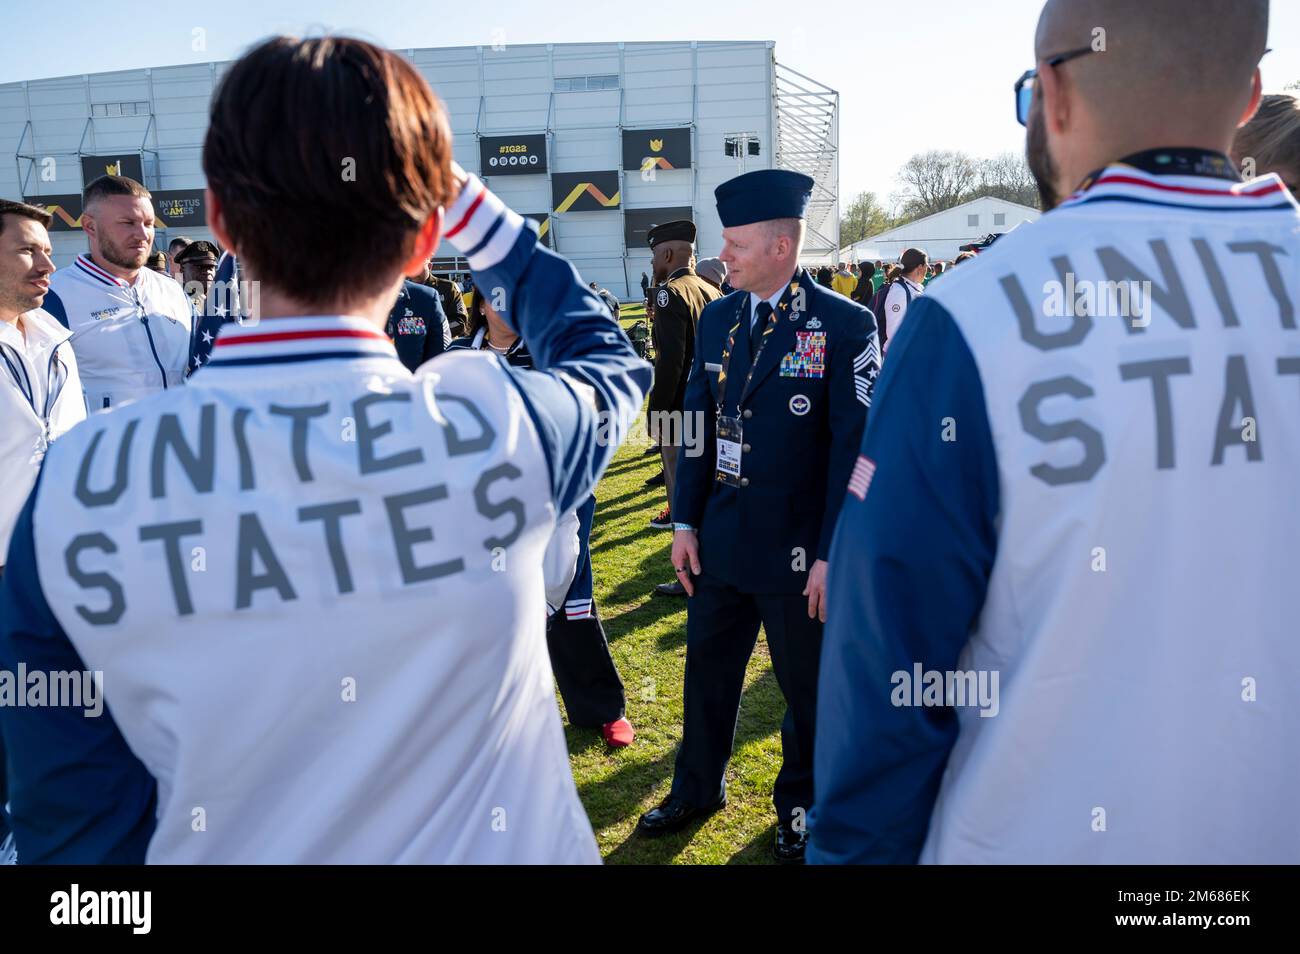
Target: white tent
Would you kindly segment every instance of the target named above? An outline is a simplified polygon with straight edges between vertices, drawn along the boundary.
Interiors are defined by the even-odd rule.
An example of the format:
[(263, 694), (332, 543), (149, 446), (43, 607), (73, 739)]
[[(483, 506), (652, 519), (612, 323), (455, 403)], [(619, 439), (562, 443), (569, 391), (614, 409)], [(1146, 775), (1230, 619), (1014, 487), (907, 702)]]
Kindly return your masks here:
[(960, 246), (978, 241), (992, 234), (1002, 234), (1022, 224), (1037, 221), (1041, 214), (1038, 210), (995, 197), (982, 197), (860, 241), (841, 250), (841, 260), (852, 262), (875, 261), (895, 262), (906, 248), (916, 247), (926, 251), (931, 260), (951, 261), (959, 254)]

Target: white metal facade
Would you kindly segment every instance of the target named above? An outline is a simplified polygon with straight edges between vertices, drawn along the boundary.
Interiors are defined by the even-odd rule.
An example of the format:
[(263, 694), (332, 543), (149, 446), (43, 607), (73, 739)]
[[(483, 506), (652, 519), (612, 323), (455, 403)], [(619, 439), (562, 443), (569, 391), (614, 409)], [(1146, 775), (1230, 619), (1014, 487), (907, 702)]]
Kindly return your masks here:
[[(713, 203), (713, 188), (739, 172), (774, 166), (777, 158), (777, 71), (773, 41), (564, 44), (402, 50), (431, 84), (450, 111), (457, 161), (480, 174), (479, 136), (546, 132), (550, 172), (535, 175), (487, 177), (492, 188), (520, 213), (545, 213), (551, 209), (550, 173), (619, 170), (621, 206), (609, 211), (569, 212), (550, 218), (554, 247), (575, 262), (582, 274), (624, 297), (638, 297), (641, 272), (649, 272), (648, 249), (624, 249), (623, 210), (681, 206), (693, 207), (701, 256), (716, 255), (721, 247), (720, 226)], [(82, 185), (79, 154), (142, 153), (147, 187), (154, 189), (202, 188), (201, 152), (210, 98), (228, 63), (210, 63), (55, 78), (0, 85), (0, 158), (0, 195), (15, 198), (80, 193)], [(652, 180), (637, 171), (622, 171), (622, 129), (692, 127), (692, 169), (655, 170)], [(86, 245), (81, 232), (54, 232), (56, 263), (66, 266)], [(727, 157), (723, 143), (739, 133), (759, 142), (758, 156)], [(617, 77), (616, 87), (571, 91), (573, 77)], [(826, 164), (818, 185), (834, 193), (837, 160)], [(186, 228), (190, 238), (211, 238), (206, 228)], [(157, 244), (164, 247), (168, 236), (160, 231)], [(444, 244), (439, 256), (455, 254)]]

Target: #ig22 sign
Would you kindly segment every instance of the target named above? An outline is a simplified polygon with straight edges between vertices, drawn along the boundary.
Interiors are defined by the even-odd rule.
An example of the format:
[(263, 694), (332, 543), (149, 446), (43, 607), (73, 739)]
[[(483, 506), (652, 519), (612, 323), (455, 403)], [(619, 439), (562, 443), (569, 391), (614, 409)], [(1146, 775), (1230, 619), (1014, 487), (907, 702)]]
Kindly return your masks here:
[(547, 170), (546, 134), (525, 134), (512, 136), (485, 136), (480, 141), (480, 156), (481, 168), (483, 176), (538, 174), (545, 174)]

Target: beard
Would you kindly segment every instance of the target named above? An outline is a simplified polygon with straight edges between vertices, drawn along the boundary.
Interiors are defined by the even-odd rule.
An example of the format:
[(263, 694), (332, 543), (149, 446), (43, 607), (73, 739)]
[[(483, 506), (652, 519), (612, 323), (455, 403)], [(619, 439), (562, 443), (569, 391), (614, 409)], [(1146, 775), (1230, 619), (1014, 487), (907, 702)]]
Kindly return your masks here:
[(105, 236), (101, 235), (99, 243), (99, 251), (105, 260), (116, 266), (127, 269), (139, 269), (145, 264), (151, 249), (147, 246), (137, 251), (132, 251), (115, 244)]
[(1061, 199), (1056, 190), (1057, 170), (1048, 147), (1045, 124), (1042, 114), (1041, 98), (1036, 97), (1034, 108), (1029, 119), (1026, 142), (1026, 158), (1029, 169), (1035, 180), (1039, 194), (1042, 212), (1047, 212), (1059, 205)]
[(29, 294), (10, 288), (0, 287), (0, 309), (18, 314), (23, 314), (41, 306), (47, 293), (33, 293)]

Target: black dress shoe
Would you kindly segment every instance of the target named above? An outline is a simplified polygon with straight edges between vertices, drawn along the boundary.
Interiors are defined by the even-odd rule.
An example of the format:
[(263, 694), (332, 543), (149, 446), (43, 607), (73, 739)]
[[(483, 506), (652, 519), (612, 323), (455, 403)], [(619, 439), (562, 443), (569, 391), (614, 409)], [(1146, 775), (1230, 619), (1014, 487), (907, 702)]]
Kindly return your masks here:
[(671, 794), (657, 807), (643, 814), (638, 821), (637, 829), (641, 834), (652, 837), (679, 831), (694, 820), (706, 817), (724, 807), (726, 803), (725, 795), (710, 807), (698, 808)]
[(780, 864), (803, 864), (805, 860), (805, 853), (808, 836), (806, 830), (800, 831), (778, 824), (772, 852), (773, 858)]
[(675, 581), (670, 583), (657, 584), (654, 589), (654, 594), (664, 596), (686, 596), (686, 591), (684, 585), (679, 581)]
[(645, 486), (657, 486), (665, 484), (665, 475), (662, 470), (645, 481)]

